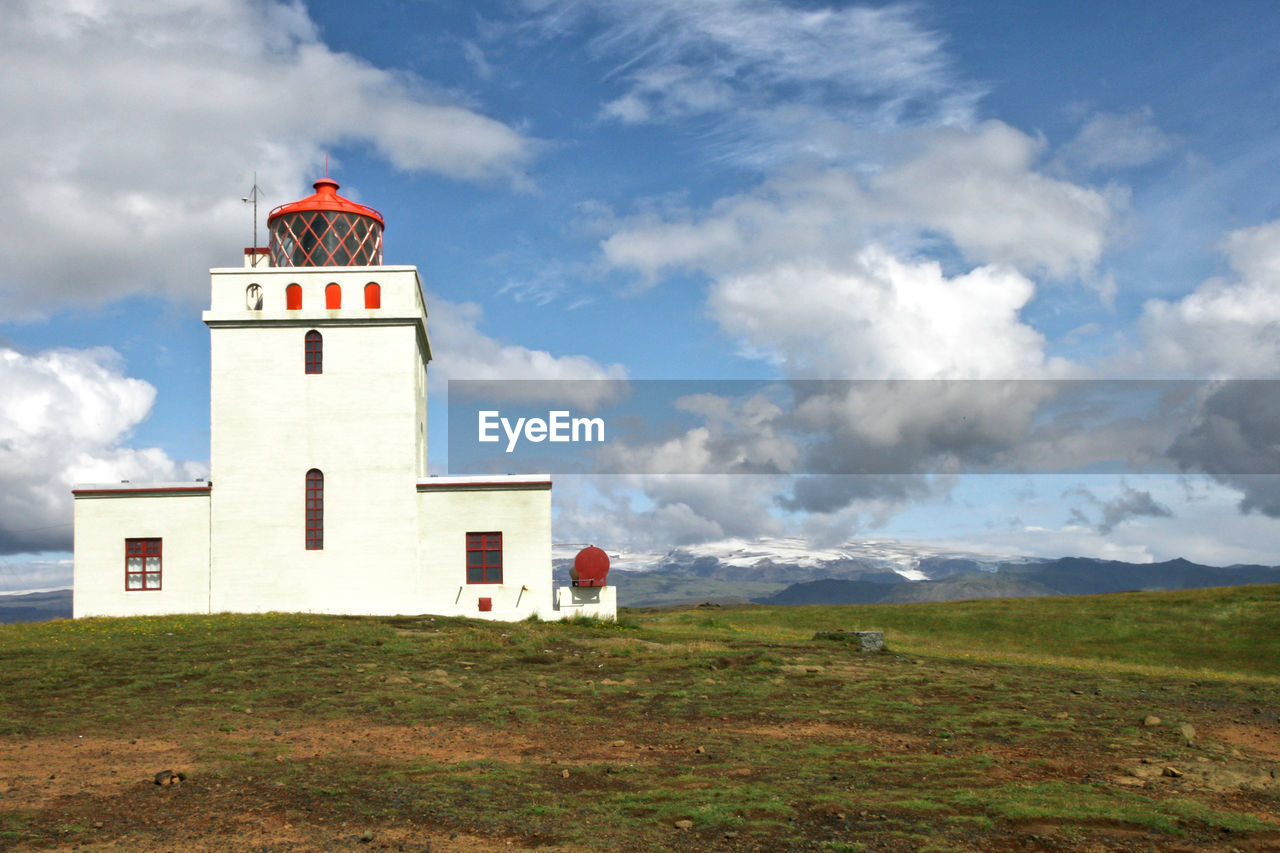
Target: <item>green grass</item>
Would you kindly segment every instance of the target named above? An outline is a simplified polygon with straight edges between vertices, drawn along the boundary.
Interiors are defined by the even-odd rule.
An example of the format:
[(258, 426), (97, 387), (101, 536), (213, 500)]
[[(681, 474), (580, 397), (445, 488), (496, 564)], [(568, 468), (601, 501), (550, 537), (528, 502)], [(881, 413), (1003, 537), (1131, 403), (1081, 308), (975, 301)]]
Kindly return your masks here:
[(1026, 661), (1114, 671), (1207, 673), (1279, 681), (1275, 663), (1280, 657), (1280, 598), (1274, 585), (1179, 591), (1033, 599), (1006, 599), (890, 605), (721, 608), (711, 617), (697, 611), (637, 613), (637, 621), (654, 631), (675, 635), (689, 628), (704, 633), (779, 641), (808, 639), (816, 630), (883, 629), (894, 651), (986, 660)]
[[(131, 739), (165, 741), (190, 756), (190, 782), (207, 800), (198, 819), (176, 807), (167, 824), (197, 831), (265, 810), (318, 833), (345, 822), (478, 835), (601, 850), (702, 849), (723, 842), (754, 849), (987, 849), (1033, 822), (1059, 834), (1061, 845), (1084, 844), (1118, 824), (1192, 846), (1225, 832), (1280, 842), (1277, 790), (1220, 794), (1163, 778), (1136, 789), (1110, 782), (1119, 766), (1145, 756), (1188, 768), (1266, 761), (1266, 755), (1241, 755), (1205, 736), (1194, 750), (1181, 743), (1175, 726), (1188, 721), (1205, 733), (1224, 719), (1254, 719), (1273, 728), (1280, 697), (1280, 587), (1246, 587), (1226, 590), (940, 604), (783, 608), (753, 606), (624, 612), (621, 621), (491, 623), (435, 617), (362, 618), (285, 614), (99, 619), (0, 626), (0, 786), (30, 745), (46, 760), (75, 762), (79, 736), (124, 746)], [(127, 788), (64, 793), (56, 808), (12, 808), (0, 796), (0, 848), (35, 849), (83, 835), (104, 810), (136, 814)], [(875, 655), (812, 639), (815, 630), (884, 629), (889, 650)], [(94, 834), (163, 832), (129, 821)], [(1153, 730), (1139, 724), (1147, 712), (1169, 721)]]

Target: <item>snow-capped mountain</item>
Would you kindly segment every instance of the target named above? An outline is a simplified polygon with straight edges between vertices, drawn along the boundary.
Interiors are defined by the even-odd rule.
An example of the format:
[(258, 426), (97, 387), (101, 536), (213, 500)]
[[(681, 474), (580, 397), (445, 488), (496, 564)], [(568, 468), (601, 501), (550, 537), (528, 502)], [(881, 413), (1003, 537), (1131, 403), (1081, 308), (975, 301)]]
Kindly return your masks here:
[[(932, 580), (964, 571), (995, 571), (998, 565), (1029, 559), (1018, 555), (979, 553), (890, 540), (860, 540), (833, 547), (815, 548), (799, 537), (736, 539), (673, 548), (664, 552), (608, 551), (612, 569), (628, 572), (662, 571), (710, 579), (789, 583), (828, 578), (873, 579), (883, 582)], [(586, 544), (566, 543), (552, 546), (557, 576), (566, 576), (574, 556)]]

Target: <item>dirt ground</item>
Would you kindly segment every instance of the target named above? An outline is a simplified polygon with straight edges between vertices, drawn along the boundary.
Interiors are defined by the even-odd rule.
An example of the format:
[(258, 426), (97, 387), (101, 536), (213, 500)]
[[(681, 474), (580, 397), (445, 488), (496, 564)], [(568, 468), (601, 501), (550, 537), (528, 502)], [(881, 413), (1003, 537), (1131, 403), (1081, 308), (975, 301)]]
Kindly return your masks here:
[[(196, 752), (210, 749), (163, 739), (71, 736), (0, 740), (0, 812), (37, 812), (44, 837), (0, 849), (78, 851), (335, 851), (342, 850), (473, 851), (576, 850), (551, 838), (486, 836), (461, 827), (350, 821), (312, 792), (296, 790), (281, 778), (232, 777), (215, 771), (215, 761)], [(567, 730), (559, 738), (467, 726), (357, 726), (345, 720), (276, 728), (266, 720), (256, 727), (227, 733), (218, 748), (263, 754), (268, 762), (321, 762), (350, 756), (391, 766), (423, 761), (448, 763), (491, 760), (517, 762), (571, 788), (578, 765), (614, 764), (672, 773), (690, 759), (688, 745), (703, 730), (674, 721), (653, 732), (620, 732), (595, 740)], [(1015, 745), (981, 747), (1002, 759), (996, 774), (1021, 781), (1099, 779), (1116, 788), (1174, 793), (1198, 792), (1214, 805), (1268, 819), (1280, 765), (1280, 729), (1273, 725), (1226, 722), (1197, 734), (1215, 745), (1214, 754), (1191, 759), (1167, 773), (1167, 764), (1137, 752), (1119, 754), (1103, 744), (1068, 742), (1048, 761)], [(1051, 822), (1026, 821), (982, 848), (996, 850), (1280, 851), (1280, 832), (1216, 838), (1170, 838), (1122, 824), (1090, 827), (1087, 839), (1065, 834)], [(928, 747), (925, 738), (900, 732), (820, 722), (802, 726), (762, 724), (719, 727), (717, 737), (776, 740), (781, 743), (846, 743), (868, 747), (867, 756), (906, 756)], [(673, 825), (668, 849), (763, 849), (728, 832), (710, 838)], [(875, 822), (876, 813), (846, 814), (830, 807), (805, 817), (816, 825), (837, 821)], [(156, 785), (155, 774), (169, 769), (186, 777), (172, 785)], [(756, 771), (744, 765), (729, 772), (749, 779)], [(887, 841), (884, 850), (911, 849)]]

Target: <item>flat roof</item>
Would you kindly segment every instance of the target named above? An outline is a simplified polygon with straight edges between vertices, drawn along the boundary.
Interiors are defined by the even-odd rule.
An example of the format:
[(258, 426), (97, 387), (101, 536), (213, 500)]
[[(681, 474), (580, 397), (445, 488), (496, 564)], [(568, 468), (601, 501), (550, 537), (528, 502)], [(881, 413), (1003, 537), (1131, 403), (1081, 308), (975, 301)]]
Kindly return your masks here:
[(550, 474), (520, 474), (516, 475), (506, 474), (493, 475), (437, 476), (417, 479), (417, 490), (424, 491), (459, 489), (514, 489), (550, 489), (552, 484)]
[(205, 481), (168, 481), (164, 482), (128, 482), (77, 484), (72, 488), (73, 495), (113, 494), (127, 494), (143, 492), (186, 493), (210, 491), (212, 483)]

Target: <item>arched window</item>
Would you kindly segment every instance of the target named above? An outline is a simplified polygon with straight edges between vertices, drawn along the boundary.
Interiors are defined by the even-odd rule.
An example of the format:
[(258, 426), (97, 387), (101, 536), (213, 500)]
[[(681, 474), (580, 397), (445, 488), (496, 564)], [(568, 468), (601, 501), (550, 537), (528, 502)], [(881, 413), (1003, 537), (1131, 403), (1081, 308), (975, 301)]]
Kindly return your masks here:
[(339, 284), (335, 283), (331, 283), (326, 286), (325, 293), (326, 309), (341, 309), (341, 288)]
[(305, 374), (323, 374), (323, 342), (321, 334), (315, 330), (306, 332), (305, 341)]
[(365, 287), (364, 291), (365, 309), (380, 309), (380, 285), (375, 282), (370, 282)]
[(263, 306), (263, 289), (258, 283), (251, 283), (246, 289), (246, 308), (249, 310), (261, 310)]
[(323, 550), (324, 514), (324, 478), (322, 472), (317, 469), (310, 469), (306, 475), (305, 497), (306, 527), (306, 550)]
[(299, 310), (302, 306), (302, 287), (298, 284), (289, 284), (286, 288), (286, 310)]

